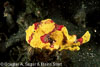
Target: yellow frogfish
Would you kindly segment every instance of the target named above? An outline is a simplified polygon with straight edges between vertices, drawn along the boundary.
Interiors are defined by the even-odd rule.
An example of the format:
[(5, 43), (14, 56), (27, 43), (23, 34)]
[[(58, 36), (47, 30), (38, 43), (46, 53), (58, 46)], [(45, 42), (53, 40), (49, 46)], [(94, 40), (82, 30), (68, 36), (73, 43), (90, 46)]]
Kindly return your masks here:
[(26, 31), (26, 40), (28, 44), (34, 48), (47, 49), (51, 50), (51, 51), (55, 50), (55, 49), (60, 51), (66, 49), (64, 50), (76, 51), (80, 50), (80, 45), (81, 45), (88, 42), (89, 41), (91, 36), (89, 32), (90, 31), (86, 31), (86, 32), (82, 37), (77, 39), (77, 36), (76, 35), (72, 35), (68, 34), (68, 30), (67, 29), (64, 25), (60, 25), (56, 24), (53, 20), (49, 19), (44, 19), (46, 20), (43, 20), (39, 22), (34, 23), (31, 27), (30, 25), (29, 27)]

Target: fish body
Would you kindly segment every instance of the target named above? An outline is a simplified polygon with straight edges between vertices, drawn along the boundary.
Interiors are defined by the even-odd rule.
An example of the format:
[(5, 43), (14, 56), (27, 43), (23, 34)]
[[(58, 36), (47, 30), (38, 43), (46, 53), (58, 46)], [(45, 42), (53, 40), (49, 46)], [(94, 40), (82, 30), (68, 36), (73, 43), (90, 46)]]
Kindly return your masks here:
[(43, 20), (37, 23), (35, 23), (31, 26), (29, 26), (29, 27), (26, 31), (26, 40), (30, 45), (31, 46), (34, 48), (47, 49), (51, 50), (51, 51), (55, 50), (55, 49), (60, 51), (65, 49), (66, 50), (74, 51), (76, 50), (80, 50), (80, 46), (79, 48), (80, 45), (85, 43), (89, 41), (90, 39), (90, 34), (88, 30), (81, 38), (77, 39), (77, 36), (75, 35), (71, 35), (69, 34), (67, 29), (64, 25), (60, 25), (56, 24), (53, 20), (49, 19), (45, 19), (47, 20)]

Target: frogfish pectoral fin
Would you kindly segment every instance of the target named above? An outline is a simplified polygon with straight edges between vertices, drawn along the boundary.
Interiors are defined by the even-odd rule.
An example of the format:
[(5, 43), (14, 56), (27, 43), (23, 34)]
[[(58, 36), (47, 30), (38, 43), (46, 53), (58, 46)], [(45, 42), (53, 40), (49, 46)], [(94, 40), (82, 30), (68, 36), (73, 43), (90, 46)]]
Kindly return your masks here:
[(85, 31), (87, 32), (82, 36), (83, 40), (82, 44), (83, 43), (87, 43), (90, 39), (91, 35), (89, 32), (89, 31)]

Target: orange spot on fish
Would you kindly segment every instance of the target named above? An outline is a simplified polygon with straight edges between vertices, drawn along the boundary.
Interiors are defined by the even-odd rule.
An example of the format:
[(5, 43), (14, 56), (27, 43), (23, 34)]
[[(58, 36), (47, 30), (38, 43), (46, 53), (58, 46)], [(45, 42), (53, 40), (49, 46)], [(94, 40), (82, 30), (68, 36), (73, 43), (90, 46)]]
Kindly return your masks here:
[(48, 43), (49, 42), (48, 39), (48, 35), (46, 34), (40, 37), (40, 38), (43, 43)]
[(61, 31), (61, 30), (64, 26), (65, 25), (61, 25), (55, 24), (55, 28), (60, 31)]
[(33, 32), (30, 37), (29, 35), (29, 39), (28, 42), (30, 43), (33, 38), (33, 34), (34, 36)]
[(54, 48), (54, 45), (50, 45), (51, 48)]
[(35, 25), (35, 30), (37, 30), (39, 23), (37, 22), (33, 24)]
[(49, 22), (53, 23), (55, 21), (52, 20)]
[(77, 39), (78, 43), (79, 41), (81, 45), (83, 41), (83, 38), (81, 38)]

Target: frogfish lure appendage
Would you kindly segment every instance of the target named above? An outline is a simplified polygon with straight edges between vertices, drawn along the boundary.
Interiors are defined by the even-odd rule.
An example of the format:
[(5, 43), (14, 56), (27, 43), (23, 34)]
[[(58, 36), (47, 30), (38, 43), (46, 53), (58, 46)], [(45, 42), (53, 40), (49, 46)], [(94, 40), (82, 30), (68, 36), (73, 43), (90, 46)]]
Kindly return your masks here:
[(80, 50), (80, 45), (81, 45), (88, 42), (90, 39), (91, 35), (88, 30), (87, 32), (86, 30), (86, 32), (82, 37), (77, 39), (77, 36), (75, 35), (69, 35), (68, 32), (67, 28), (63, 25), (59, 25), (54, 22), (54, 21), (50, 19), (47, 19), (43, 20), (39, 22), (35, 23), (31, 26), (29, 26), (29, 27), (26, 31), (26, 40), (29, 45), (30, 43), (30, 46), (34, 47), (32, 48), (48, 49), (52, 51), (55, 50), (55, 49), (60, 51), (66, 49), (64, 50), (76, 51)]

